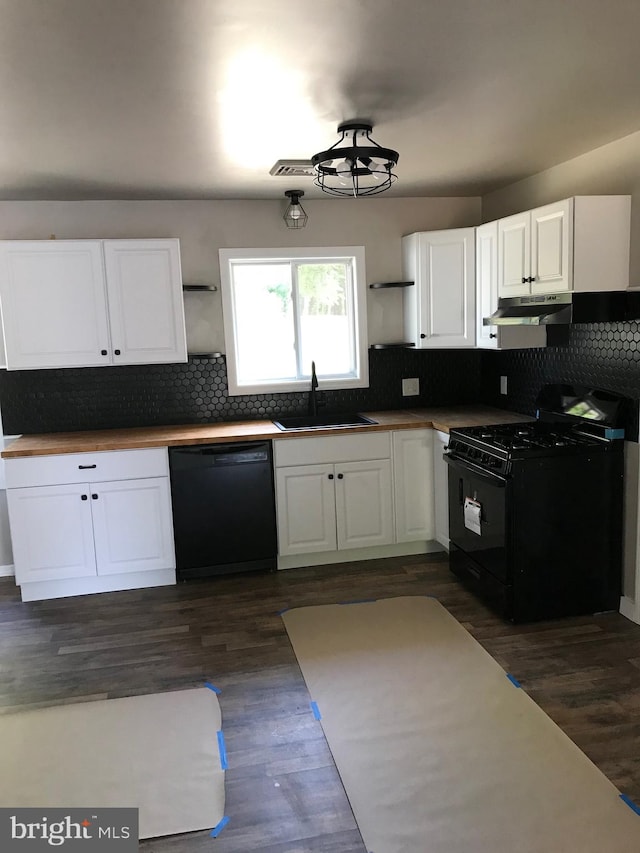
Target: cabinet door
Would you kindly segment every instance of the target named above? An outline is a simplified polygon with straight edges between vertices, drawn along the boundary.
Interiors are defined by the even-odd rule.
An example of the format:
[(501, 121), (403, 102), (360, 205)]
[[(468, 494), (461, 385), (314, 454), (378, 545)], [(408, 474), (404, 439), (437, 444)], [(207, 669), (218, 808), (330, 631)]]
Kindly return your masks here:
[(443, 455), (448, 443), (449, 436), (445, 433), (438, 431), (435, 434), (433, 447), (434, 451), (433, 467), (434, 475), (435, 517), (435, 538), (444, 548), (449, 549), (448, 468)]
[(434, 539), (434, 495), (433, 472), (433, 429), (421, 429), (419, 430), (398, 430), (393, 433), (394, 483), (396, 542), (408, 542)]
[(477, 322), (476, 343), (477, 347), (497, 349), (497, 327), (483, 324), (483, 320), (495, 312), (498, 306), (498, 273), (497, 269), (498, 249), (498, 221), (484, 224), (476, 229), (476, 274)]
[(336, 525), (334, 479), (334, 466), (330, 464), (285, 467), (276, 469), (276, 493), (279, 555), (287, 555), (336, 550)]
[(419, 338), (418, 345), (424, 348), (441, 348), (474, 346), (476, 325), (475, 310), (475, 228), (468, 228), (420, 234), (420, 273), (416, 286), (421, 289), (420, 299), (421, 325), (423, 337)]
[(573, 224), (572, 219), (573, 201), (569, 199), (536, 209), (531, 212), (531, 275), (533, 279), (531, 286), (531, 293), (555, 293), (572, 289), (572, 265), (573, 257), (572, 244)]
[(170, 568), (175, 567), (175, 561), (169, 478), (155, 478), (97, 483), (90, 484), (90, 503), (93, 520), (97, 569), (98, 576)]
[(390, 460), (377, 460), (369, 462), (340, 463), (335, 465), (335, 493), (337, 536), (338, 549), (357, 548), (390, 544), (394, 541), (394, 525)]
[(500, 297), (509, 297), (521, 295), (526, 295), (530, 293), (530, 284), (528, 280), (530, 275), (530, 211), (498, 220), (498, 291)]
[(179, 242), (175, 239), (160, 240), (106, 240), (104, 246), (109, 304), (109, 315), (114, 364), (186, 362), (187, 358)]
[(0, 298), (8, 369), (26, 369), (93, 366), (111, 363), (110, 355), (104, 270), (101, 243), (97, 241), (52, 241), (0, 241)]
[(7, 496), (12, 542), (17, 583), (95, 576), (96, 570), (89, 489), (88, 484), (73, 484), (62, 486), (33, 487), (7, 490)]

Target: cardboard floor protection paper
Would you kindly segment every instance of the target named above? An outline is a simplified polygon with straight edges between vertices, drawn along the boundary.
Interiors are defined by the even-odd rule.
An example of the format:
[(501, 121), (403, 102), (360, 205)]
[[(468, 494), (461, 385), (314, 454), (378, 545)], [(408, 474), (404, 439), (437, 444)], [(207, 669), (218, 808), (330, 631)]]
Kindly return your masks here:
[(0, 807), (139, 807), (139, 838), (154, 837), (216, 827), (224, 814), (224, 780), (217, 734), (221, 729), (221, 711), (216, 694), (205, 688), (59, 706), (0, 715)]
[(284, 612), (284, 622), (368, 851), (372, 853), (638, 853), (640, 849), (640, 816), (622, 799), (618, 790), (437, 601), (427, 597), (401, 597), (361, 603), (304, 607)]

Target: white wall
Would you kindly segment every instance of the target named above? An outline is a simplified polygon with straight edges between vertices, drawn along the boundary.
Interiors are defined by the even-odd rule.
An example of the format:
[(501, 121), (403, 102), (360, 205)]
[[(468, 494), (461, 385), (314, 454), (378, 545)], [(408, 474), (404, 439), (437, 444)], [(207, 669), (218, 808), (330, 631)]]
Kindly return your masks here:
[[(415, 231), (471, 226), (480, 223), (480, 198), (412, 198), (338, 199), (302, 200), (310, 219), (307, 228), (298, 230), (287, 229), (282, 219), (286, 204), (284, 197), (281, 201), (154, 201), (0, 202), (0, 239), (46, 239), (53, 233), (60, 239), (81, 238), (180, 237), (184, 283), (219, 284), (218, 248), (365, 245), (368, 282), (396, 280), (401, 276), (401, 237)], [(189, 346), (191, 350), (211, 349), (224, 351), (221, 300), (218, 292), (210, 298), (187, 296)], [(368, 291), (369, 342), (386, 342), (402, 339), (401, 290), (388, 291)], [(195, 328), (201, 308), (206, 311), (207, 304), (214, 306), (208, 318), (210, 341), (203, 341), (209, 330)]]

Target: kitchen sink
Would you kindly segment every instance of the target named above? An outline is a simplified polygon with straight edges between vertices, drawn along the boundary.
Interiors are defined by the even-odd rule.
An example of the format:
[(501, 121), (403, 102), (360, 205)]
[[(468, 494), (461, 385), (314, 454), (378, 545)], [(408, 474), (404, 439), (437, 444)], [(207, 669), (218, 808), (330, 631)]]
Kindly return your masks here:
[(307, 415), (288, 417), (284, 417), (272, 420), (275, 426), (284, 431), (297, 430), (329, 428), (340, 428), (352, 426), (356, 426), (376, 424), (377, 422), (365, 416), (358, 414), (350, 413), (344, 414), (340, 413), (338, 414), (332, 414)]

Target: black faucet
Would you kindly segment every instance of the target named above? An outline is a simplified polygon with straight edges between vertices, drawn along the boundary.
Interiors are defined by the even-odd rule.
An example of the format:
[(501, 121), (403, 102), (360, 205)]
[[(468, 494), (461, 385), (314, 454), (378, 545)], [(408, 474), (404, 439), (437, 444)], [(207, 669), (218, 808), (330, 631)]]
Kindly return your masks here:
[(316, 374), (315, 361), (312, 362), (311, 387), (308, 398), (308, 415), (313, 416), (317, 415), (318, 403), (316, 394), (316, 390), (318, 387), (318, 380)]

